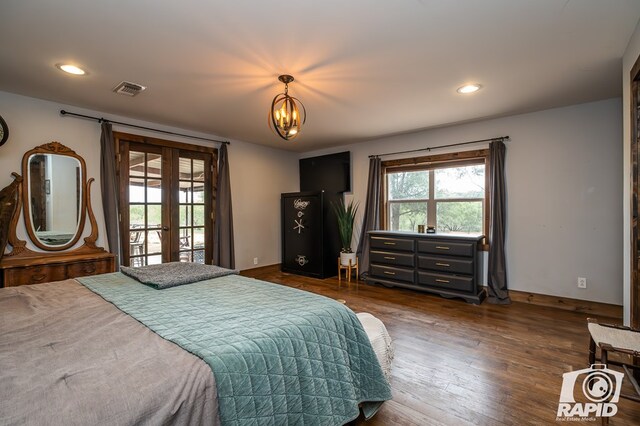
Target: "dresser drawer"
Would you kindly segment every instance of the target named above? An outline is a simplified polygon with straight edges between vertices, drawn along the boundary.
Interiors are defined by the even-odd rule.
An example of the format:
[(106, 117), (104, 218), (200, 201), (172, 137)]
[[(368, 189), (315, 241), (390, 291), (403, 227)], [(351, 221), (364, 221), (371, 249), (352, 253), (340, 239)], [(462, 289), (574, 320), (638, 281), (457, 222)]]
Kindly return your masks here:
[(473, 259), (466, 259), (429, 256), (418, 256), (418, 268), (427, 269), (439, 271), (448, 272), (459, 274), (467, 274), (472, 275), (474, 272), (474, 264)]
[(452, 242), (434, 241), (418, 241), (418, 252), (422, 253), (443, 254), (454, 256), (474, 257), (474, 244), (472, 243)]
[(382, 265), (372, 264), (369, 271), (371, 275), (381, 278), (392, 280), (402, 281), (412, 283), (414, 282), (414, 271), (406, 269), (391, 267)]
[(36, 265), (38, 266), (12, 268), (4, 271), (4, 287), (44, 283), (54, 281), (58, 281), (66, 279), (65, 265)]
[(414, 254), (398, 253), (392, 252), (374, 251), (370, 251), (370, 263), (379, 263), (391, 265), (396, 266), (405, 266), (413, 268), (415, 265)]
[(371, 237), (371, 249), (380, 249), (397, 251), (407, 251), (414, 252), (414, 241), (410, 239), (395, 238), (379, 237)]
[(418, 283), (422, 285), (450, 290), (469, 292), (473, 292), (473, 284), (474, 282), (473, 277), (469, 277), (423, 272), (418, 272)]
[(104, 259), (95, 261), (81, 262), (67, 265), (67, 278), (73, 278), (85, 276), (94, 275), (112, 272), (111, 263), (110, 259)]

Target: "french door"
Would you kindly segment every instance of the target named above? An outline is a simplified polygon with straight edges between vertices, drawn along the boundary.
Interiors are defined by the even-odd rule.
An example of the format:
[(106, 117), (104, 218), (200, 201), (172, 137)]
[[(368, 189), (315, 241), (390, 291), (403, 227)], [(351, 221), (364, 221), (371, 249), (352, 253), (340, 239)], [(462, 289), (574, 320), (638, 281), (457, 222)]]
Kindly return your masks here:
[(118, 155), (120, 191), (120, 220), (123, 254), (122, 265), (139, 266), (177, 261), (203, 263), (211, 263), (213, 248), (213, 185), (217, 160), (217, 150), (210, 148), (124, 134), (115, 133)]

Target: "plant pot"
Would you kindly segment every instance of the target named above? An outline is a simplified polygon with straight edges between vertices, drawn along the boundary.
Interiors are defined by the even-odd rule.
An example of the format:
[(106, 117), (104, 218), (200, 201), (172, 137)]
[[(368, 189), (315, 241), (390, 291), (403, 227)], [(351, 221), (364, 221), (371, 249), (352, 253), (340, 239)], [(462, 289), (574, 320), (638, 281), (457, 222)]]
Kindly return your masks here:
[[(342, 252), (341, 251), (340, 256), (341, 265), (347, 266), (350, 264), (355, 267), (356, 261), (356, 253), (348, 253)], [(352, 261), (351, 262), (351, 263), (348, 262)]]

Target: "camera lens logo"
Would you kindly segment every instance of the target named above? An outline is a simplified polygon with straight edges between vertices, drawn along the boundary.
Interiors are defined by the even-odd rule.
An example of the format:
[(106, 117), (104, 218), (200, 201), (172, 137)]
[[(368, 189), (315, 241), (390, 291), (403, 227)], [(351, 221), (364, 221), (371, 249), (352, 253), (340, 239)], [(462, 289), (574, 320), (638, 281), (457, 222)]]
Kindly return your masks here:
[(584, 378), (582, 385), (582, 389), (585, 396), (593, 402), (598, 403), (607, 401), (612, 397), (615, 389), (613, 382), (609, 376), (599, 371), (593, 371)]
[[(590, 368), (564, 373), (556, 420), (568, 420), (577, 418), (598, 417), (613, 417), (617, 412), (616, 402), (618, 402), (624, 373), (612, 370), (601, 364), (594, 364)], [(575, 388), (581, 389), (583, 395), (589, 402), (576, 402), (575, 395), (581, 392)]]

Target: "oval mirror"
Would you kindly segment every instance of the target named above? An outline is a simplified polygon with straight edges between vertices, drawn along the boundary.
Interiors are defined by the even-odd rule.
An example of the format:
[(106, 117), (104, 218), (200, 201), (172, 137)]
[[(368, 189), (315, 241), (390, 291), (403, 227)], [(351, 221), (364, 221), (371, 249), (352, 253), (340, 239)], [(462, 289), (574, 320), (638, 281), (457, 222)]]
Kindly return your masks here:
[(53, 142), (38, 147), (26, 153), (23, 158), (23, 197), (24, 215), (26, 228), (32, 242), (41, 249), (51, 251), (63, 250), (75, 245), (82, 233), (84, 223), (86, 198), (84, 193), (85, 183), (85, 161), (73, 151), (61, 144)]

